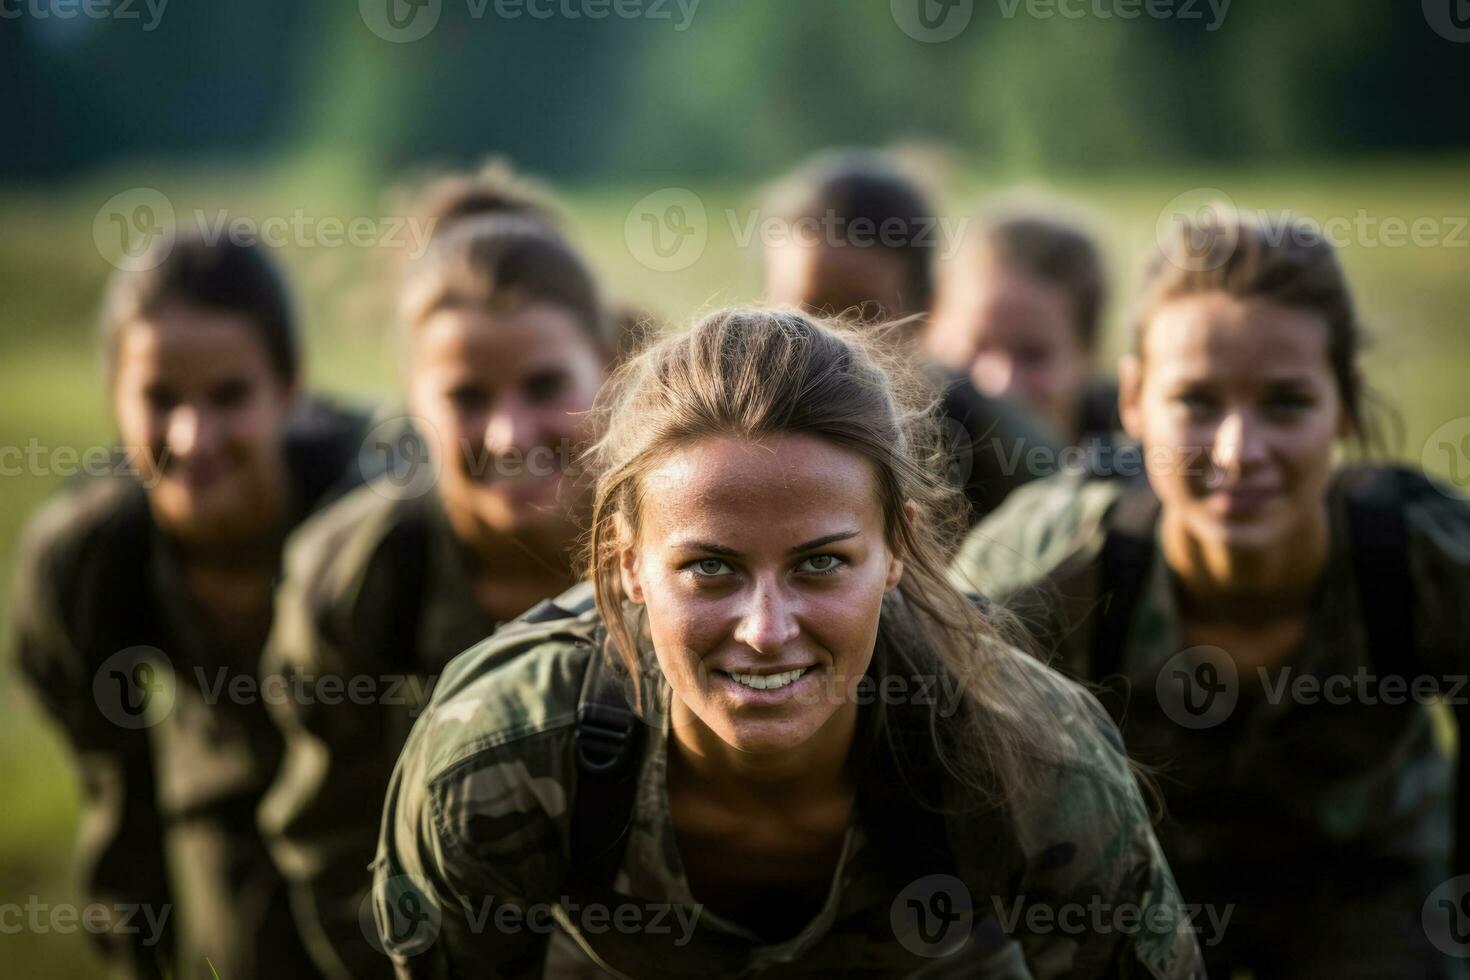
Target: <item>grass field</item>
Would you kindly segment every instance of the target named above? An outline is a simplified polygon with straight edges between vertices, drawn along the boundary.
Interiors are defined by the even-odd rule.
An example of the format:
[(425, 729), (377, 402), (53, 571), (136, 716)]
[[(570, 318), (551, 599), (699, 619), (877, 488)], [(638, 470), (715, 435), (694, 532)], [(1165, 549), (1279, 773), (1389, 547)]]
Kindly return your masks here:
[[(1376, 345), (1366, 364), (1369, 380), (1398, 407), (1405, 427), (1397, 454), (1417, 462), (1431, 433), (1470, 410), (1470, 161), (1456, 159), (1249, 173), (1153, 174), (1027, 186), (1026, 190), (1080, 202), (1101, 231), (1119, 284), (1126, 283), (1152, 241), (1162, 208), (1182, 194), (1217, 188), (1243, 208), (1302, 212), (1341, 230), (1344, 257)], [(300, 168), (256, 173), (121, 173), (61, 190), (0, 190), (0, 297), (0, 447), (90, 447), (109, 441), (106, 401), (91, 339), (96, 306), (109, 266), (93, 240), (94, 219), (101, 204), (127, 188), (150, 186), (165, 193), (178, 216), (219, 211), (257, 218), (303, 214), (310, 220), (393, 217), (394, 208), (361, 182)], [(603, 273), (609, 291), (674, 321), (711, 306), (757, 299), (759, 248), (741, 241), (760, 199), (756, 187), (701, 186), (656, 175), (638, 186), (573, 189), (564, 195), (570, 226)], [(18, 690), (7, 654), (0, 672), (0, 768), (8, 783), (0, 803), (0, 903), (81, 902), (69, 871), (78, 797), (62, 745)], [(395, 386), (390, 262), (378, 250), (297, 239), (280, 250), (298, 289), (308, 327), (310, 375), (318, 387), (367, 399), (391, 396)], [(0, 918), (0, 969), (11, 976), (83, 976), (97, 973), (84, 934), (12, 929)], [(674, 272), (650, 267), (638, 202), (653, 201), (655, 224), (680, 184), (695, 192), (707, 240), (700, 257)], [(8, 588), (15, 539), (27, 514), (64, 481), (55, 471), (0, 477), (0, 581)], [(966, 176), (946, 179), (944, 201), (957, 217), (998, 186)], [(1454, 461), (1436, 447), (1429, 464), (1445, 475)], [(1112, 317), (1109, 351), (1120, 346), (1121, 315)], [(686, 208), (685, 226), (699, 218)]]

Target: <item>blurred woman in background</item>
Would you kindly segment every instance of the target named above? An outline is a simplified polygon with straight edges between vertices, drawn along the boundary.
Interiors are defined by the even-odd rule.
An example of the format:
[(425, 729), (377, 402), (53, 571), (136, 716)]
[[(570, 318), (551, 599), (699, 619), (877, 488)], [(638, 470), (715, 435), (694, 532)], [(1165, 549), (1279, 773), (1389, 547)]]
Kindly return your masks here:
[[(896, 326), (916, 360), (925, 357), (918, 342), (933, 301), (936, 255), (945, 245), (943, 229), (931, 204), (915, 182), (880, 155), (865, 152), (837, 151), (816, 158), (779, 183), (767, 205), (783, 233), (764, 244), (765, 299), (773, 304), (789, 306), (828, 316), (842, 316), (873, 325), (913, 318)], [(940, 379), (945, 435), (952, 457), (947, 478), (964, 490), (971, 522), (990, 512), (1015, 488), (1042, 474), (1027, 468), (1027, 454), (1037, 451), (1054, 459), (1054, 436), (1021, 406), (977, 391), (960, 372)]]
[(1210, 221), (1186, 224), (1147, 268), (1132, 346), (1120, 369), (1122, 422), (1143, 447), (1148, 480), (1130, 483), (1059, 477), (1024, 490), (969, 537), (954, 567), (955, 578), (1019, 614), (1055, 647), (1058, 665), (1075, 676), (1132, 691), (1109, 699), (1134, 758), (1156, 768), (1170, 814), (1159, 835), (1188, 900), (1234, 913), (1222, 937), (1204, 945), (1210, 975), (1313, 977), (1456, 976), (1441, 952), (1461, 927), (1429, 899), (1448, 875), (1455, 835), (1463, 861), (1466, 821), (1457, 811), (1452, 769), (1422, 692), (1466, 671), (1470, 617), (1470, 505), (1416, 471), (1337, 463), (1338, 444), (1372, 435), (1358, 359), (1363, 334), (1333, 247), (1300, 221), (1273, 229), (1217, 211)]
[(981, 217), (968, 237), (962, 255), (945, 267), (934, 314), (925, 331), (925, 349), (936, 362), (968, 377), (978, 390), (993, 398), (1012, 398), (1044, 418), (1069, 446), (1108, 436), (1117, 429), (1117, 391), (1115, 385), (1093, 381), (1094, 361), (1106, 296), (1106, 275), (1096, 243), (1080, 229), (1041, 214), (1017, 214), (999, 217)]
[(120, 271), (110, 285), (102, 313), (102, 343), (111, 407), (129, 476), (97, 477), (67, 489), (34, 517), (25, 535), (17, 568), (11, 626), (22, 670), (77, 755), (83, 778), (81, 853), (90, 898), (113, 911), (110, 930), (99, 936), (113, 962), (133, 976), (315, 977), (292, 919), (285, 887), (255, 826), (254, 809), (275, 773), (283, 747), (254, 682), (269, 624), (284, 535), (352, 476), (363, 420), (302, 399), (298, 333), (284, 283), (261, 247), (169, 236), (156, 242), (141, 271)]
[[(296, 889), (297, 908), (317, 963), (331, 977), (364, 977), (388, 972), (391, 964), (371, 942), (372, 923), (361, 919), (384, 790), (408, 729), (448, 660), (487, 637), (498, 625), (576, 582), (571, 553), (588, 500), (570, 464), (580, 450), (583, 417), (591, 408), (616, 342), (592, 274), (580, 255), (552, 225), (548, 207), (496, 177), (441, 182), (430, 192), (426, 215), (435, 228), (428, 251), (405, 270), (400, 313), (406, 339), (405, 382), (413, 433), (385, 426), (367, 448), (393, 456), (389, 472), (319, 516), (293, 538), (266, 670), (293, 692), (274, 712), (289, 746), (284, 766), (259, 814), (276, 856)], [(323, 685), (337, 685), (338, 697), (326, 697)]]
[[(793, 311), (729, 310), (654, 344), (621, 368), (600, 403), (607, 431), (592, 455), (597, 481), (584, 584), (542, 606), (455, 662), (408, 741), (388, 793), (374, 881), (376, 921), (401, 977), (508, 976), (732, 977), (737, 976), (1198, 977), (1199, 955), (1114, 728), (1089, 694), (1005, 644), (991, 619), (944, 579), (944, 549), (955, 490), (936, 478), (930, 395), (870, 336)], [(1135, 916), (1133, 929), (1054, 927), (1098, 906)]]

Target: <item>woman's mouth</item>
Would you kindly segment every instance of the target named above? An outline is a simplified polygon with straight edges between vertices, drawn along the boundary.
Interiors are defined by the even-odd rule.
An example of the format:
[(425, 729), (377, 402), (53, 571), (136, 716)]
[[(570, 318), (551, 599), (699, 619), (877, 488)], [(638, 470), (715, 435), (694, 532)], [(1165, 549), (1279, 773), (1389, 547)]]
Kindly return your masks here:
[(758, 673), (733, 670), (713, 670), (710, 675), (713, 686), (732, 699), (745, 704), (773, 704), (788, 701), (818, 682), (819, 669), (814, 665), (782, 671)]
[(771, 690), (785, 687), (793, 683), (806, 673), (808, 668), (804, 667), (774, 674), (763, 674), (735, 672), (728, 672), (727, 675), (740, 684), (754, 690)]
[(1246, 513), (1259, 509), (1276, 496), (1277, 491), (1269, 488), (1245, 488), (1221, 488), (1216, 490), (1214, 495), (1221, 509), (1228, 514), (1239, 514)]

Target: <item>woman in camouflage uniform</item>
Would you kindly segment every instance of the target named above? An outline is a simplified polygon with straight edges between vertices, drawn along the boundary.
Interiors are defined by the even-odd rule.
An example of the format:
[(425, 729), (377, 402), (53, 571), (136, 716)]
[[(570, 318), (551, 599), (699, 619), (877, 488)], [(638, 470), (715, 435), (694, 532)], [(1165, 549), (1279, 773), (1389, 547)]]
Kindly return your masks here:
[(1156, 770), (1170, 814), (1159, 835), (1189, 900), (1236, 911), (1222, 942), (1204, 946), (1211, 974), (1246, 968), (1263, 977), (1440, 976), (1451, 972), (1443, 951), (1457, 948), (1462, 895), (1431, 895), (1449, 876), (1453, 828), (1464, 839), (1464, 819), (1452, 822), (1453, 774), (1428, 704), (1436, 692), (1464, 697), (1447, 675), (1463, 675), (1470, 624), (1470, 506), (1447, 489), (1408, 469), (1337, 464), (1337, 442), (1370, 434), (1357, 362), (1361, 330), (1333, 247), (1296, 220), (1271, 228), (1219, 211), (1181, 227), (1146, 270), (1132, 352), (1120, 366), (1122, 420), (1143, 449), (1147, 480), (1086, 481), (1062, 476), (1018, 495), (970, 537), (953, 567), (957, 582), (981, 589), (1049, 638), (1061, 667), (1078, 678), (1107, 683), (1132, 756)]
[(530, 613), (451, 665), (404, 750), (388, 794), (373, 888), (380, 932), (402, 977), (584, 975), (635, 977), (788, 976), (1196, 977), (1199, 956), (1115, 730), (1091, 696), (1002, 642), (988, 617), (943, 578), (942, 538), (959, 521), (957, 493), (931, 475), (929, 417), (896, 392), (902, 368), (860, 335), (789, 312), (731, 310), (656, 344), (622, 367), (603, 395), (607, 432), (593, 453), (597, 482), (586, 584)]
[(77, 754), (83, 777), (81, 856), (92, 900), (113, 910), (112, 929), (100, 935), (107, 953), (133, 976), (314, 977), (291, 917), (284, 886), (255, 827), (254, 810), (277, 767), (282, 745), (254, 683), (270, 617), (284, 535), (351, 475), (364, 429), (360, 420), (312, 403), (301, 409), (297, 335), (283, 281), (259, 247), (169, 237), (113, 279), (103, 313), (103, 343), (111, 402), (124, 450), (116, 476), (91, 478), (56, 497), (31, 521), (20, 552), (12, 626), (21, 669)]
[(575, 583), (571, 554), (588, 499), (568, 465), (581, 448), (579, 427), (602, 381), (614, 337), (591, 272), (552, 223), (548, 211), (495, 175), (444, 182), (429, 192), (434, 234), (427, 252), (405, 269), (401, 317), (406, 336), (406, 380), (413, 432), (387, 422), (370, 436), (366, 452), (390, 452), (390, 471), (317, 517), (293, 537), (264, 672), (285, 696), (273, 700), (273, 712), (287, 739), (287, 760), (259, 815), (278, 861), (294, 885), (297, 912), (316, 963), (330, 976), (359, 978), (391, 972), (363, 912), (386, 781), (414, 717), (445, 664), (504, 622)]

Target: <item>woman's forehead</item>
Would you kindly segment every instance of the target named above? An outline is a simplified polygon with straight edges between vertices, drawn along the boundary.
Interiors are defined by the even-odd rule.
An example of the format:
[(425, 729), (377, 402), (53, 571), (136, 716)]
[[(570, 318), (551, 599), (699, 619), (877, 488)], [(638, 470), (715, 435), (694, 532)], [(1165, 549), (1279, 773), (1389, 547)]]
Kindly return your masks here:
[(1328, 325), (1319, 314), (1258, 299), (1242, 299), (1218, 293), (1184, 297), (1162, 306), (1151, 320), (1145, 339), (1145, 355), (1150, 368), (1186, 367), (1245, 371), (1260, 374), (1275, 370), (1315, 368), (1327, 369)]
[(881, 504), (872, 464), (857, 452), (811, 436), (781, 435), (752, 440), (736, 437), (711, 437), (688, 444), (666, 455), (643, 479), (643, 522), (650, 531), (657, 527), (667, 533), (703, 529), (708, 533), (745, 536), (753, 532), (800, 535), (817, 525), (842, 524), (863, 527), (875, 521), (881, 524)]

